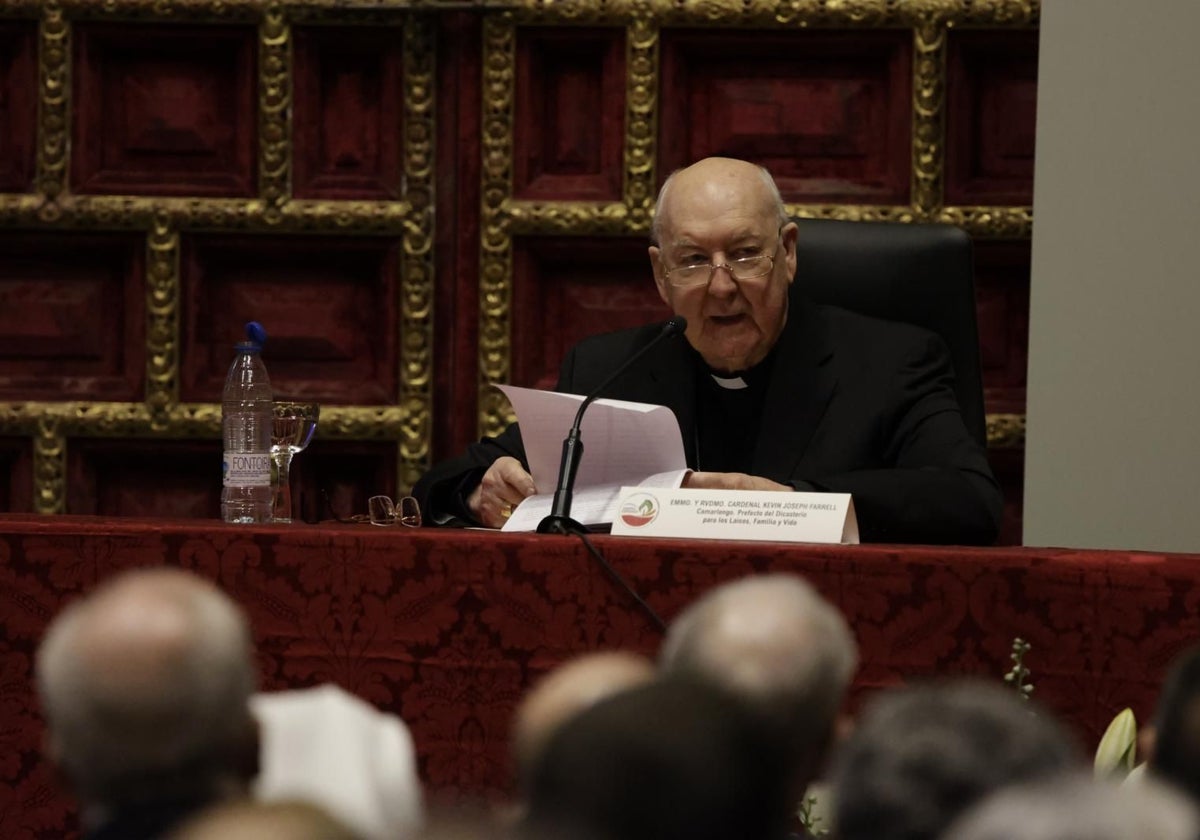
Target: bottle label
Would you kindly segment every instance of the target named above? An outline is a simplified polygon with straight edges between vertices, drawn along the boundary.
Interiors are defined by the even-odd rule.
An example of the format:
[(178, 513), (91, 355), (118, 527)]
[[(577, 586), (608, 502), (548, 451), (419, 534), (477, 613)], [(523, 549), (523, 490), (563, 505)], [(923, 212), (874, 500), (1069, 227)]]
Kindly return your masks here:
[(248, 487), (269, 486), (271, 482), (271, 465), (269, 453), (235, 453), (225, 452), (223, 460), (223, 486), (228, 487)]

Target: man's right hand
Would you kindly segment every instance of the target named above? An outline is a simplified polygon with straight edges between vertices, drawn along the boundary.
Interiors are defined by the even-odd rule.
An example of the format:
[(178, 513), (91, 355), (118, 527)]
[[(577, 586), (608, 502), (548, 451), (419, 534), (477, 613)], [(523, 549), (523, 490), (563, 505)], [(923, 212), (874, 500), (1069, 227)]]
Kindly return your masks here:
[(467, 506), (474, 518), (486, 527), (499, 528), (507, 521), (514, 507), (527, 497), (537, 492), (532, 478), (516, 458), (506, 456), (497, 459), (484, 474), (479, 484), (467, 497)]

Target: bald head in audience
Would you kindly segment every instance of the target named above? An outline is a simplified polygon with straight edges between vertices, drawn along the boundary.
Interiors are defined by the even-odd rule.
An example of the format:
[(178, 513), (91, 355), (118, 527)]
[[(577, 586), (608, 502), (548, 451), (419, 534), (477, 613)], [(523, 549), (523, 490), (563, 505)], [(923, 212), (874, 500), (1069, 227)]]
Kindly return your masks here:
[(587, 654), (565, 663), (548, 674), (531, 689), (516, 710), (512, 742), (513, 756), (518, 778), (523, 788), (527, 785), (535, 766), (551, 737), (565, 721), (600, 701), (617, 693), (650, 682), (655, 676), (654, 664), (647, 659), (629, 652), (612, 651)]
[(256, 682), (250, 634), (242, 612), (212, 584), (182, 570), (161, 568), (131, 571), (114, 578), (67, 608), (51, 624), (37, 654), (37, 680), (48, 728), (47, 749), (83, 806), (85, 824), (110, 823), (136, 814), (140, 825), (152, 811), (161, 831), (200, 806), (243, 793), (257, 768), (257, 737), (248, 702)]
[(712, 590), (681, 613), (670, 626), (659, 659), (665, 673), (689, 675), (716, 683), (766, 714), (788, 745), (793, 789), (799, 795), (818, 774), (831, 742), (838, 711), (857, 666), (857, 645), (842, 615), (805, 581), (796, 575), (776, 574), (739, 579)]

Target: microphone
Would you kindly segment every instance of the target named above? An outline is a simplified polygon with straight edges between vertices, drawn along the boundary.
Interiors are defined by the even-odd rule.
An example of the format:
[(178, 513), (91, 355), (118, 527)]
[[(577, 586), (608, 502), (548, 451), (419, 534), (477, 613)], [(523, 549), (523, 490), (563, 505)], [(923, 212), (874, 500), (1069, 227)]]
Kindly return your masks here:
[(537, 528), (537, 533), (578, 534), (586, 533), (587, 528), (570, 517), (570, 511), (575, 477), (583, 449), (580, 433), (581, 422), (587, 408), (613, 381), (626, 372), (646, 353), (664, 339), (684, 332), (688, 321), (682, 316), (676, 315), (666, 322), (659, 333), (633, 355), (585, 398), (578, 410), (571, 428), (564, 441), (557, 483), (550, 514), (541, 520)]

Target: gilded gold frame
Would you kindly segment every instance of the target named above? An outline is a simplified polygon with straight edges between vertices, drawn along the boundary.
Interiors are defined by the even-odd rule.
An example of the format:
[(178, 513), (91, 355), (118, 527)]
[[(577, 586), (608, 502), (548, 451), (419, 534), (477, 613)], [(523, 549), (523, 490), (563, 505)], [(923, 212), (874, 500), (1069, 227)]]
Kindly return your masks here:
[[(825, 28), (909, 28), (914, 35), (911, 205), (787, 205), (794, 216), (899, 222), (947, 222), (961, 226), (975, 237), (1028, 239), (1032, 232), (1031, 206), (945, 206), (943, 187), (947, 32), (954, 27), (1031, 28), (1039, 24), (1040, 0), (847, 0), (617, 0), (519, 0), (489, 12), (484, 23), (483, 142), (478, 397), (480, 434), (497, 434), (512, 418), (510, 406), (493, 386), (507, 381), (511, 362), (512, 238), (517, 235), (647, 235), (654, 202), (659, 34), (665, 27), (710, 26), (784, 29)], [(513, 199), (512, 173), (514, 124), (512, 86), (516, 71), (516, 32), (521, 25), (622, 25), (626, 31), (626, 131), (623, 199), (618, 202), (533, 202)], [(1020, 447), (1024, 440), (1024, 416), (996, 414), (988, 416), (988, 441), (993, 447)]]
[[(145, 235), (147, 360), (145, 398), (141, 403), (0, 402), (0, 434), (25, 436), (32, 441), (35, 509), (47, 513), (65, 510), (67, 450), (72, 437), (213, 438), (219, 436), (219, 405), (179, 402), (180, 236), (202, 230), (289, 234), (322, 233), (393, 237), (401, 243), (396, 302), (400, 326), (399, 382), (395, 405), (328, 407), (323, 413), (321, 435), (343, 439), (395, 441), (400, 489), (409, 487), (429, 463), (432, 427), (434, 257), (436, 12), (473, 11), (483, 16), (483, 48), (478, 425), (481, 432), (494, 433), (508, 420), (508, 407), (491, 386), (508, 380), (511, 361), (512, 239), (518, 234), (641, 235), (647, 233), (654, 196), (658, 109), (659, 35), (664, 27), (829, 28), (907, 28), (914, 37), (913, 202), (909, 205), (789, 205), (793, 215), (903, 222), (934, 220), (954, 223), (981, 237), (1029, 238), (1033, 219), (1031, 207), (944, 207), (942, 187), (946, 34), (952, 27), (1029, 28), (1037, 26), (1041, 0), (513, 0), (9, 0), (0, 7), (0, 17), (38, 20), (38, 153), (32, 194), (0, 194), (0, 227), (51, 230), (79, 229), (136, 231)], [(67, 184), (71, 107), (71, 40), (74, 21), (95, 20), (253, 22), (259, 28), (259, 182), (256, 196), (245, 199), (152, 198), (72, 195)], [(403, 28), (405, 70), (403, 161), (406, 188), (401, 201), (304, 201), (292, 199), (290, 116), (293, 24), (393, 24)], [(616, 25), (625, 28), (627, 80), (622, 200), (615, 202), (525, 202), (512, 199), (513, 105), (516, 30), (522, 25)], [(993, 447), (1023, 445), (1023, 415), (990, 415), (988, 437)]]
[[(436, 32), (427, 15), (412, 13), (430, 3), (267, 2), (252, 0), (8, 0), (0, 17), (39, 19), (38, 148), (34, 194), (0, 194), (0, 225), (7, 228), (127, 230), (145, 232), (147, 360), (145, 398), (141, 403), (69, 402), (0, 402), (0, 434), (30, 437), (33, 443), (34, 509), (43, 514), (65, 510), (67, 453), (71, 437), (219, 438), (220, 405), (179, 402), (180, 286), (179, 248), (181, 232), (210, 230), (293, 234), (330, 233), (395, 237), (401, 244), (397, 287), (399, 383), (394, 406), (329, 406), (322, 412), (321, 437), (395, 441), (399, 482), (405, 491), (428, 465), (432, 404), (432, 304), (435, 280), (433, 250)], [(155, 198), (71, 195), (66, 180), (70, 131), (72, 23), (82, 19), (238, 21), (257, 23), (259, 58), (258, 99), (258, 196), (248, 199)], [(401, 201), (305, 201), (291, 198), (290, 103), (293, 73), (291, 28), (295, 22), (389, 23), (403, 27), (405, 126), (402, 140), (405, 193)]]

